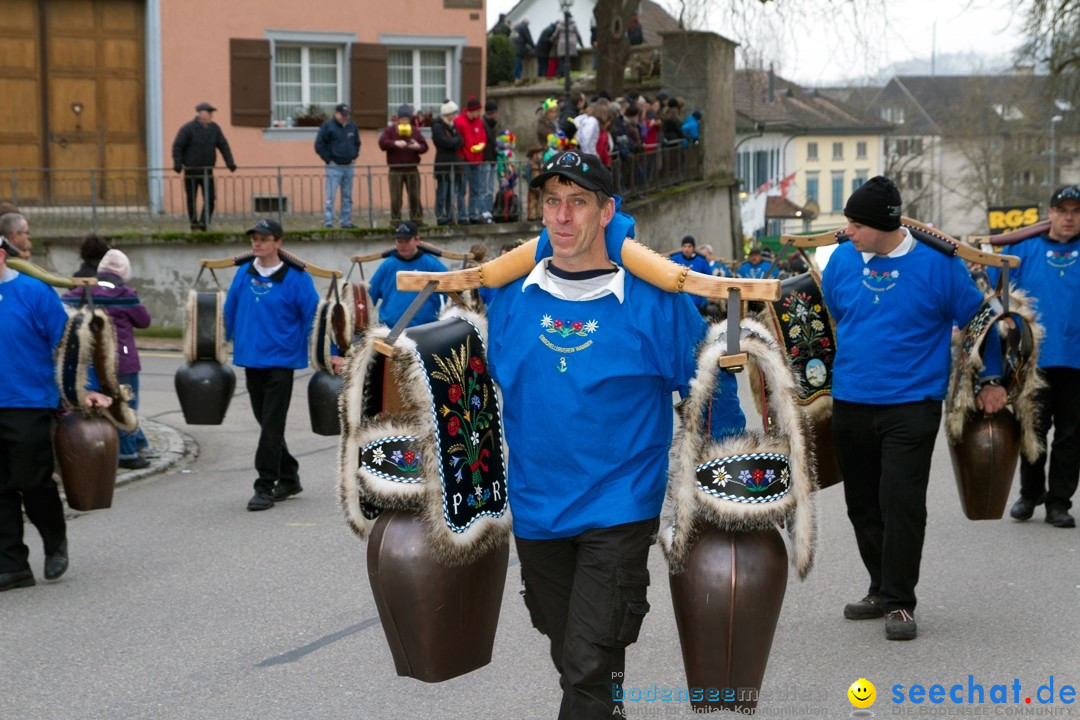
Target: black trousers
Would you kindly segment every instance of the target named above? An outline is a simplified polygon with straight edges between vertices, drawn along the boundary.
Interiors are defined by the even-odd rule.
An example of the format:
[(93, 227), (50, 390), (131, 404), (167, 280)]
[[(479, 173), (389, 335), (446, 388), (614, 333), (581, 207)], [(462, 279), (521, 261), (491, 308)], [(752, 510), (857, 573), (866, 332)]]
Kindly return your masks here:
[(1036, 426), (1040, 437), (1045, 441), (1052, 424), (1055, 436), (1049, 450), (1049, 472), (1048, 487), (1046, 471), (1047, 451), (1033, 463), (1028, 463), (1021, 455), (1020, 476), (1020, 494), (1024, 497), (1038, 500), (1044, 497), (1047, 508), (1070, 509), (1080, 476), (1080, 401), (1080, 369), (1061, 367), (1039, 369), (1048, 385), (1038, 394), (1039, 412), (1036, 418)]
[[(191, 224), (201, 226), (204, 230), (209, 226), (212, 215), (214, 211), (216, 194), (214, 177), (211, 169), (185, 171), (184, 178), (184, 185), (186, 200), (187, 212)], [(203, 190), (203, 207), (201, 213), (196, 214), (196, 193)]]
[(254, 483), (255, 492), (270, 493), (277, 482), (287, 486), (299, 483), (298, 461), (289, 453), (285, 438), (285, 429), (293, 385), (293, 370), (286, 368), (255, 369), (245, 368), (246, 383), (254, 416), (260, 426), (260, 435), (255, 457), (255, 467), (259, 475)]
[(834, 442), (843, 477), (848, 516), (853, 527), (860, 556), (870, 576), (869, 594), (880, 596), (884, 610), (914, 609), (916, 605), (915, 587), (918, 583), (927, 516), (926, 497), (933, 449), (941, 419), (941, 402), (928, 401), (888, 405), (850, 403), (834, 399), (832, 420)]
[(52, 475), (54, 469), (52, 440), (53, 412), (48, 409), (19, 409), (0, 409), (0, 573), (16, 572), (28, 568), (29, 549), (23, 541), (23, 507), (31, 522), (36, 526), (42, 538), (45, 553), (50, 554), (57, 551), (66, 539), (66, 526), (59, 491)]
[(616, 707), (622, 709), (622, 702), (614, 700), (613, 690), (622, 690), (625, 666), (625, 648), (637, 640), (642, 621), (649, 609), (646, 595), (649, 582), (648, 553), (658, 530), (659, 520), (655, 518), (604, 529), (589, 530), (574, 537), (552, 540), (528, 540), (515, 537), (518, 556), (521, 562), (524, 598), (534, 626), (550, 639), (550, 654), (558, 672), (563, 693), (559, 716), (560, 720), (610, 720)]

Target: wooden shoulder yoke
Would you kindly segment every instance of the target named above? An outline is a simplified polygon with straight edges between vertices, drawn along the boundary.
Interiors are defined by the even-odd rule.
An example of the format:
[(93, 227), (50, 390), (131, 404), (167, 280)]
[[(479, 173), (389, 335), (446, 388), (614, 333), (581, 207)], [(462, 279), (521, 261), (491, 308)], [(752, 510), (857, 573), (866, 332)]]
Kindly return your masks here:
[[(308, 263), (297, 256), (286, 251), (278, 251), (282, 260), (292, 267), (305, 271), (315, 276), (331, 279), (341, 278), (344, 274), (340, 271), (327, 269)], [(233, 257), (216, 259), (200, 259), (200, 265), (205, 268), (218, 269), (239, 266), (253, 259), (255, 254), (248, 252)]]

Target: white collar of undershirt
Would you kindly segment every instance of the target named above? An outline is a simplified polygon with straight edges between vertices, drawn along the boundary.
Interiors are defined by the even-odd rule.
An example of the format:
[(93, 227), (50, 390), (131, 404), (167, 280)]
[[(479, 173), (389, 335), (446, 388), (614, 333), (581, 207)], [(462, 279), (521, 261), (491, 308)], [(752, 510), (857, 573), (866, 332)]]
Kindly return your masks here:
[(256, 271), (263, 277), (270, 277), (283, 267), (285, 261), (281, 261), (273, 267), (268, 268), (264, 267), (256, 260), (253, 264)]
[(863, 252), (861, 253), (864, 263), (875, 257), (884, 257), (895, 258), (903, 256), (910, 252), (915, 246), (915, 239), (906, 227), (900, 227), (904, 234), (904, 239), (890, 252), (886, 256), (881, 256), (874, 253)]
[[(536, 285), (541, 289), (558, 298), (566, 300), (573, 300), (566, 297), (549, 275), (547, 271), (551, 258), (543, 258), (531, 271), (522, 285), (522, 290), (531, 285)], [(617, 271), (613, 274), (607, 284), (576, 299), (576, 301), (593, 300), (611, 294), (615, 296), (620, 304), (624, 301), (625, 270), (619, 265)]]

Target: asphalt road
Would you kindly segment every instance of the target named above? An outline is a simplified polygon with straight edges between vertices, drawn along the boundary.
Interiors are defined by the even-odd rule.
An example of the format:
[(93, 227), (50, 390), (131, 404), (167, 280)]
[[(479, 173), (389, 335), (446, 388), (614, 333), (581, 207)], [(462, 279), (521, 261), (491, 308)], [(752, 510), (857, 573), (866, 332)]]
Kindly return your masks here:
[[(0, 594), (0, 720), (298, 718), (492, 718), (548, 719), (557, 716), (559, 689), (543, 638), (533, 630), (520, 597), (517, 559), (512, 552), (492, 664), (465, 676), (434, 686), (396, 675), (368, 585), (364, 545), (348, 531), (336, 498), (336, 438), (312, 435), (307, 414), (307, 371), (297, 376), (288, 431), (290, 447), (300, 460), (304, 492), (266, 512), (247, 512), (257, 431), (244, 390), (242, 370), (225, 425), (185, 426), (172, 386), (177, 355), (157, 354), (143, 357), (142, 406), (146, 417), (179, 429), (197, 443), (198, 456), (161, 474), (118, 488), (112, 509), (73, 514), (69, 522), (71, 569), (55, 583), (41, 579), (41, 541), (31, 527), (27, 534), (38, 586)], [(878, 700), (868, 710), (875, 715), (1017, 715), (1036, 712), (1080, 715), (1065, 686), (1080, 686), (1080, 532), (1049, 527), (1040, 508), (1031, 522), (967, 521), (961, 511), (943, 436), (938, 441), (930, 492), (930, 514), (918, 606), (919, 639), (907, 643), (885, 641), (882, 621), (845, 621), (842, 604), (863, 596), (867, 582), (846, 517), (840, 487), (819, 492), (820, 537), (815, 569), (804, 583), (791, 573), (757, 712), (760, 717), (849, 717), (853, 711), (846, 689), (862, 677), (876, 685)], [(654, 547), (649, 613), (638, 643), (630, 649), (624, 687), (643, 691), (686, 686), (663, 558)], [(672, 717), (692, 714), (687, 703), (642, 700), (627, 704), (629, 717)], [(910, 687), (943, 685), (944, 701), (912, 703)], [(970, 704), (968, 685), (983, 687), (984, 704)], [(995, 685), (1006, 685), (1005, 703), (994, 704)], [(1052, 678), (1054, 704), (1043, 705), (1047, 690)], [(904, 703), (893, 703), (900, 685)]]

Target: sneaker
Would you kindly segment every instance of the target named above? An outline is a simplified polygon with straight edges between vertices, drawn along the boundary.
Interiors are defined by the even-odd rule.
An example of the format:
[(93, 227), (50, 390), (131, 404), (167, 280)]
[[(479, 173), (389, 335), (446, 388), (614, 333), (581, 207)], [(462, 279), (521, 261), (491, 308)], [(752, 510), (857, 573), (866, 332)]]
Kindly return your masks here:
[(845, 605), (844, 612), (844, 618), (854, 620), (874, 619), (882, 617), (884, 614), (879, 596), (869, 594), (857, 602)]
[(1075, 528), (1075, 518), (1064, 508), (1056, 507), (1047, 508), (1045, 522), (1059, 528)]
[(143, 457), (137, 456), (133, 458), (123, 458), (118, 461), (119, 468), (126, 469), (142, 469), (150, 466), (150, 461)]
[(1031, 518), (1036, 506), (1041, 503), (1041, 500), (1032, 499), (1021, 496), (1012, 507), (1010, 511), (1010, 516), (1014, 519), (1023, 521)]
[(272, 494), (275, 501), (283, 500), (291, 496), (301, 493), (303, 489), (301, 485), (298, 481), (291, 484), (286, 484), (279, 481), (275, 486)]
[(915, 639), (917, 635), (917, 626), (912, 613), (904, 608), (887, 612), (886, 619), (885, 633), (888, 640), (908, 640)]
[(258, 491), (249, 501), (246, 508), (250, 511), (259, 511), (269, 509), (273, 507), (275, 503), (273, 496), (269, 493), (262, 491)]
[(491, 212), (485, 212), (481, 214), (483, 219), (482, 222), (485, 224), (492, 224), (494, 221)]

